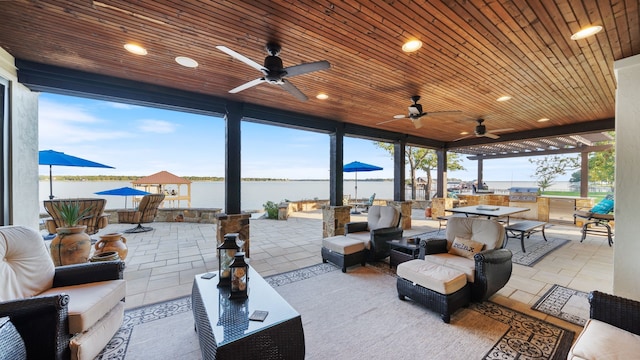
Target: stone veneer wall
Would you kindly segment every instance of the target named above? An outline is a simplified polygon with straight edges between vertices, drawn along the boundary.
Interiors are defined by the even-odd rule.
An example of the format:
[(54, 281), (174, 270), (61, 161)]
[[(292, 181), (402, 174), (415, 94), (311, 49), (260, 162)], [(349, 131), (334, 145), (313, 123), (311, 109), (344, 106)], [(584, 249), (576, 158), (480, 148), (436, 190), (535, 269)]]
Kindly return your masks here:
[(412, 206), (412, 201), (395, 202), (397, 201), (388, 201), (387, 204), (398, 208), (401, 214), (401, 223), (400, 225), (403, 230), (411, 229), (412, 223), (411, 224)]
[(323, 238), (340, 235), (344, 235), (344, 228), (346, 223), (350, 222), (350, 216), (351, 206), (330, 206), (326, 205), (322, 207), (323, 231)]

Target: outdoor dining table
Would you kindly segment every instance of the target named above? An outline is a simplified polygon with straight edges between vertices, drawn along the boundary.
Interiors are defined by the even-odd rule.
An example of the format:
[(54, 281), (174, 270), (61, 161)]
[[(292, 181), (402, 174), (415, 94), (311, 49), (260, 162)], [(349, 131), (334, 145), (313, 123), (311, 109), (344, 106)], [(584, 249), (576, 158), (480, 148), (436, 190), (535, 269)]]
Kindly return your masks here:
[(481, 216), (486, 216), (488, 219), (506, 217), (507, 219), (507, 226), (509, 223), (509, 217), (512, 215), (528, 211), (530, 210), (530, 208), (514, 207), (503, 206), (481, 205), (475, 205), (471, 206), (459, 207), (450, 209), (446, 209), (446, 211), (456, 213), (464, 214), (468, 216), (470, 215)]

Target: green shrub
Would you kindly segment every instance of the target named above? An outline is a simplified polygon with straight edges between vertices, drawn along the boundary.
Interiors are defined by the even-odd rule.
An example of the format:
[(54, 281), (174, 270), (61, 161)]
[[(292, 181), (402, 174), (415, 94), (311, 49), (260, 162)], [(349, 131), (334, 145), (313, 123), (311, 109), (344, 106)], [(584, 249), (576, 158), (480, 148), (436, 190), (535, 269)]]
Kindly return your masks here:
[(266, 213), (268, 219), (278, 219), (278, 204), (271, 201), (267, 201), (263, 206)]

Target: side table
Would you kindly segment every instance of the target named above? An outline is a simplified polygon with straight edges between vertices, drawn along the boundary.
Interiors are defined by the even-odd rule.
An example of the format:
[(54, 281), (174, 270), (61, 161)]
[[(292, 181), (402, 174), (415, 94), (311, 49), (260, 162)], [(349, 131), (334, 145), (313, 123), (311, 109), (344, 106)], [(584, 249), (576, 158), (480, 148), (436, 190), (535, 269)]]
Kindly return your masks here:
[[(389, 262), (390, 267), (396, 266), (401, 263), (418, 258), (419, 250), (419, 245), (420, 239), (416, 237), (404, 237), (400, 240), (388, 240), (387, 243), (391, 246)], [(409, 242), (414, 239), (413, 243)]]

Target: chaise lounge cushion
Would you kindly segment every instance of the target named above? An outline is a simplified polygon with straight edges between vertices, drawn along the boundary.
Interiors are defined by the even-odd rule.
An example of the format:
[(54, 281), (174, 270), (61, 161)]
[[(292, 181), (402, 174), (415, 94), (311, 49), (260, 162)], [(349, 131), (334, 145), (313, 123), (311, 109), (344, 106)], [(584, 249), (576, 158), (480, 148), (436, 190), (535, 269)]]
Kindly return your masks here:
[(598, 320), (593, 319), (589, 319), (585, 325), (582, 331), (568, 354), (567, 359), (628, 359), (637, 358), (640, 353), (640, 336)]
[(69, 331), (72, 334), (84, 332), (92, 326), (114, 307), (119, 304), (126, 294), (126, 284), (125, 280), (110, 280), (85, 284), (52, 288), (39, 295), (46, 296), (64, 293), (70, 295), (70, 300), (68, 305)]
[(35, 247), (33, 242), (22, 240), (26, 237), (33, 236), (33, 231), (23, 227), (5, 227), (0, 233), (0, 260), (0, 279), (2, 279), (2, 286), (0, 286), (0, 301), (4, 301), (32, 297), (52, 287), (55, 269), (52, 261), (45, 261), (41, 259), (49, 259), (49, 254), (44, 242), (40, 237)]

